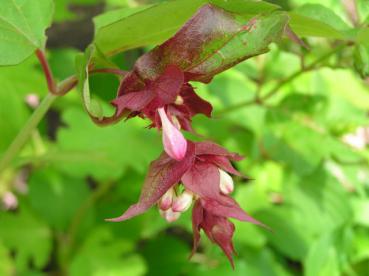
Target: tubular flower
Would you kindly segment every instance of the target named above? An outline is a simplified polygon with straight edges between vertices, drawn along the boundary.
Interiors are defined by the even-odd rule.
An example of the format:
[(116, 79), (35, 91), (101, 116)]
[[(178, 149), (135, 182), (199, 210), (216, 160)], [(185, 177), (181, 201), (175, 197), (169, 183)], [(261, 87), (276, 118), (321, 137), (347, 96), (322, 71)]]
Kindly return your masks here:
[(163, 143), (165, 152), (172, 158), (176, 160), (181, 160), (185, 156), (187, 148), (187, 142), (184, 137), (180, 131), (169, 119), (164, 109), (165, 108), (159, 108), (158, 111), (161, 121), (163, 133)]
[[(133, 205), (119, 217), (107, 220), (112, 221), (123, 221), (143, 213), (157, 202), (161, 215), (169, 222), (174, 221), (194, 203), (192, 220), (194, 235), (194, 243), (193, 252), (196, 251), (200, 238), (200, 230), (203, 230), (209, 239), (220, 246), (233, 265), (232, 256), (234, 252), (232, 241), (235, 226), (227, 218), (232, 218), (261, 225), (262, 224), (243, 211), (237, 203), (228, 195), (233, 189), (233, 182), (228, 173), (235, 175), (241, 175), (232, 165), (230, 161), (240, 161), (242, 157), (234, 153), (229, 152), (217, 144), (210, 142), (200, 142), (194, 143), (188, 141), (186, 154), (180, 161), (176, 161), (164, 152), (159, 158), (151, 163), (138, 203)], [(185, 190), (181, 193), (177, 193), (181, 185)]]

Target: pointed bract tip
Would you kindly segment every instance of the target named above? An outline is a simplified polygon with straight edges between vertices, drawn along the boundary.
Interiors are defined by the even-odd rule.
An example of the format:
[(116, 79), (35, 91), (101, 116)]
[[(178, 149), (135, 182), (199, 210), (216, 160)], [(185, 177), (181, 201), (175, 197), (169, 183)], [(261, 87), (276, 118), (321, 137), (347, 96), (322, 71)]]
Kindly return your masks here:
[(164, 109), (165, 108), (159, 108), (158, 111), (161, 120), (162, 126), (162, 138), (165, 152), (172, 158), (178, 161), (182, 160), (186, 154), (187, 148), (187, 142), (183, 135), (178, 128), (175, 127), (169, 119)]

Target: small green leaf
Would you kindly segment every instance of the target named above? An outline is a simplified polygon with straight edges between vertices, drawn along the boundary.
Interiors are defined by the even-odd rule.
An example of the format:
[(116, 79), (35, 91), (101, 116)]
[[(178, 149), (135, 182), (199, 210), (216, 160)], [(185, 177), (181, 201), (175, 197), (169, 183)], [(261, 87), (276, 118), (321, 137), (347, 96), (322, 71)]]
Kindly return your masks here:
[(354, 65), (357, 72), (364, 78), (368, 77), (369, 75), (369, 46), (367, 46), (367, 47), (361, 44), (359, 44), (355, 46), (354, 53)]
[(51, 23), (53, 13), (54, 5), (52, 0), (40, 0), (36, 1), (30, 0), (1, 0), (0, 19), (0, 65), (12, 65), (20, 63), (29, 56), (30, 56), (35, 49), (43, 47), (46, 39), (45, 30)]
[(347, 32), (350, 28), (344, 21), (331, 10), (321, 5), (317, 4), (307, 4), (290, 13), (291, 19), (290, 23), (292, 28), (298, 35), (303, 36), (310, 36), (332, 38), (339, 39), (343, 39), (347, 38)]
[(82, 99), (87, 112), (93, 117), (99, 120), (103, 119), (103, 111), (102, 107), (100, 103), (97, 99), (91, 99), (90, 91), (89, 78), (89, 73), (88, 68), (93, 54), (95, 50), (94, 45), (87, 48), (85, 53), (76, 56), (76, 65), (78, 78), (79, 82), (78, 84), (78, 88), (82, 95)]

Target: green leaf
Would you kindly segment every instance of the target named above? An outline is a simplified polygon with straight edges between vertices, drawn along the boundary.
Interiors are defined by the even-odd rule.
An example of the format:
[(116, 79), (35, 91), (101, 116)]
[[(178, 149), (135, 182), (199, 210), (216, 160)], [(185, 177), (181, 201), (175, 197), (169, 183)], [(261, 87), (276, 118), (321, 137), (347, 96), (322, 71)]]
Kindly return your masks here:
[(270, 244), (274, 246), (279, 251), (284, 255), (294, 260), (302, 260), (306, 256), (311, 239), (308, 234), (301, 230), (299, 226), (294, 223), (292, 219), (295, 215), (293, 209), (282, 206), (281, 208), (267, 209), (256, 213), (254, 216), (274, 230), (274, 232), (270, 232), (266, 231), (262, 233), (267, 237)]
[(52, 19), (54, 5), (52, 0), (40, 0), (36, 1), (30, 0), (2, 0), (0, 12), (0, 65), (12, 65), (20, 63), (29, 56), (30, 56), (35, 49), (43, 47), (46, 39), (45, 30), (50, 24)]
[(144, 275), (146, 268), (142, 257), (136, 254), (131, 254), (135, 246), (129, 241), (117, 239), (107, 227), (100, 227), (93, 230), (86, 239), (84, 243), (75, 256), (70, 265), (68, 275), (74, 276), (87, 275), (97, 276), (114, 275), (126, 275), (135, 276)]
[(25, 205), (22, 205), (18, 213), (0, 213), (0, 239), (5, 246), (16, 252), (16, 256), (15, 259), (17, 268), (22, 271), (26, 270), (30, 260), (36, 268), (42, 268), (47, 264), (51, 252), (52, 246), (51, 232), (47, 225), (36, 217), (27, 209)]
[(144, 129), (146, 123), (143, 121), (132, 120), (128, 122), (121, 122), (115, 125), (109, 126), (103, 128), (94, 124), (87, 115), (82, 110), (74, 108), (70, 108), (64, 111), (63, 118), (63, 122), (68, 125), (68, 128), (63, 128), (59, 130), (57, 147), (50, 158), (51, 162), (59, 167), (63, 171), (71, 175), (78, 177), (82, 177), (90, 175), (98, 179), (114, 179), (118, 178), (129, 168), (133, 168), (138, 171), (143, 173), (147, 168), (150, 161), (156, 157), (161, 149), (159, 138), (153, 131), (148, 131)]
[(354, 57), (354, 64), (355, 68), (362, 78), (365, 78), (369, 76), (369, 46), (365, 46), (361, 44), (359, 44), (355, 46), (355, 47), (353, 55)]
[(1, 131), (0, 148), (0, 156), (5, 149), (7, 148), (18, 132), (23, 126), (30, 114), (30, 110), (27, 106), (25, 99), (27, 94), (32, 93), (40, 96), (44, 95), (47, 90), (45, 83), (43, 74), (39, 71), (35, 70), (36, 59), (30, 59), (20, 65), (8, 67), (0, 67), (0, 81), (1, 85), (0, 94), (0, 127)]
[(345, 39), (347, 36), (347, 31), (349, 30), (349, 26), (338, 16), (331, 10), (321, 5), (317, 4), (306, 4), (290, 13), (291, 19), (290, 23), (292, 28), (298, 35), (303, 36), (311, 36), (331, 38), (340, 39)]
[(151, 6), (145, 9), (137, 8), (133, 10), (117, 12), (112, 12), (99, 16), (94, 20), (96, 29), (94, 43), (102, 52), (108, 55), (112, 55), (130, 49), (148, 45), (153, 45), (161, 43), (173, 35), (196, 11), (200, 7), (204, 4), (210, 2), (232, 12), (236, 12), (247, 18), (260, 13), (275, 10), (277, 6), (263, 2), (257, 1), (235, 0), (230, 1), (222, 0), (215, 0), (211, 1), (201, 0), (177, 0)]
[(365, 27), (363, 28), (358, 31), (357, 38), (357, 43), (360, 43), (368, 47), (369, 47), (369, 27)]
[(66, 230), (79, 207), (84, 203), (89, 194), (89, 190), (85, 181), (79, 179), (66, 177), (65, 175), (60, 174), (49, 168), (41, 170), (38, 170), (32, 173), (29, 182), (29, 197), (30, 203), (34, 210), (52, 226), (61, 231)]
[[(11, 258), (9, 250), (5, 247), (1, 241), (0, 242), (0, 261), (1, 259), (0, 266), (0, 275), (15, 275), (14, 266), (12, 258)], [(0, 238), (1, 240), (1, 236)]]
[(295, 10), (296, 13), (315, 19), (315, 20), (323, 22), (328, 25), (337, 30), (342, 31), (349, 29), (349, 26), (336, 14), (330, 9), (322, 5), (318, 4), (306, 4), (302, 6)]
[[(146, 243), (142, 250), (142, 254), (145, 258), (149, 269), (147, 275), (160, 275), (164, 270), (166, 275), (180, 275), (182, 270), (188, 265), (188, 261), (189, 247), (182, 241), (172, 236), (167, 235), (159, 234), (159, 236), (153, 239)], [(160, 254), (158, 254), (158, 250), (160, 250)]]
[(210, 0), (209, 2), (226, 10), (235, 13), (240, 14), (244, 17), (250, 17), (257, 14), (263, 13), (267, 13), (280, 8), (279, 6), (267, 2), (255, 0)]
[(90, 115), (100, 121), (103, 117), (103, 111), (102, 107), (100, 103), (97, 99), (91, 99), (90, 92), (88, 67), (90, 63), (92, 56), (94, 52), (94, 48), (95, 47), (91, 46), (87, 48), (85, 53), (76, 56), (76, 64), (78, 79), (79, 80), (78, 84), (78, 88), (82, 96), (83, 103), (87, 111)]
[(327, 231), (318, 239), (312, 245), (306, 258), (304, 262), (305, 271), (304, 275), (309, 276), (324, 276), (328, 275), (337, 276), (342, 275), (342, 271), (341, 267), (347, 264), (348, 257), (350, 248), (352, 243), (352, 230), (347, 228), (339, 228), (332, 231)]
[[(152, 6), (142, 11), (133, 14), (127, 13), (123, 13), (121, 18), (117, 18), (116, 13), (111, 13), (98, 18), (95, 22), (96, 29), (94, 43), (102, 52), (108, 55), (112, 55), (125, 50), (151, 44), (157, 44), (165, 40), (175, 33), (184, 22), (203, 4), (208, 1), (202, 0), (195, 0), (191, 1), (185, 0), (178, 0)], [(108, 23), (106, 26), (104, 23)]]

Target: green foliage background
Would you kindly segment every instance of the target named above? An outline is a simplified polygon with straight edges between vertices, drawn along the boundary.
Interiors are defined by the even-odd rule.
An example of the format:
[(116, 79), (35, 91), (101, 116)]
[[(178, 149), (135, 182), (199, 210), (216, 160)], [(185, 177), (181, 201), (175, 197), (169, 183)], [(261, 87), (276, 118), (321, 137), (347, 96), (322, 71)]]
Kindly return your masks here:
[[(214, 116), (212, 120), (199, 116), (194, 119), (194, 128), (203, 135), (247, 157), (237, 168), (254, 179), (246, 183), (236, 178), (235, 198), (245, 210), (272, 228), (273, 233), (246, 223), (236, 222), (235, 246), (238, 253), (234, 272), (221, 251), (204, 237), (199, 252), (188, 262), (192, 242), (190, 212), (185, 213), (177, 222), (168, 225), (154, 208), (144, 215), (123, 223), (107, 223), (103, 219), (116, 216), (137, 200), (149, 162), (157, 157), (162, 149), (160, 135), (154, 130), (146, 130), (147, 122), (136, 119), (103, 128), (94, 125), (84, 110), (79, 93), (73, 91), (56, 101), (19, 156), (0, 176), (0, 197), (11, 191), (16, 194), (20, 206), (14, 211), (0, 210), (0, 275), (207, 275), (305, 275), (310, 276), (353, 275), (369, 275), (369, 147), (358, 149), (343, 142), (343, 135), (355, 132), (358, 127), (369, 127), (369, 32), (365, 24), (354, 31), (341, 2), (336, 0), (275, 0), (269, 1), (291, 11), (291, 26), (300, 34), (308, 36), (309, 51), (286, 40), (272, 47), (269, 53), (249, 60), (219, 75), (207, 86), (196, 83), (198, 93), (214, 105)], [(37, 59), (32, 56), (19, 65), (0, 68), (0, 158), (32, 112), (25, 102), (26, 95), (33, 92), (42, 98), (48, 91)], [(56, 78), (60, 80), (75, 73), (74, 60), (78, 51), (71, 48), (50, 48), (47, 54)], [(105, 0), (106, 11), (124, 8), (96, 20), (97, 25), (141, 9), (145, 5), (164, 1), (126, 0)], [(114, 77), (97, 75), (90, 78), (91, 92), (100, 100), (106, 102), (114, 96), (119, 81)], [(89, 7), (102, 2), (95, 0), (56, 0), (54, 20), (60, 24), (79, 17), (67, 8), (71, 4)], [(113, 57), (114, 62), (127, 69), (146, 47)], [(361, 0), (357, 2), (361, 22), (369, 22), (369, 3)], [(135, 45), (156, 43), (164, 38), (158, 37)], [(262, 97), (270, 92), (274, 95), (260, 103), (254, 97)], [(26, 181), (27, 192), (20, 192), (19, 184)], [(354, 41), (349, 45), (338, 48), (344, 41)], [(197, 1), (182, 2), (190, 6)], [(103, 105), (107, 113), (110, 107)]]

